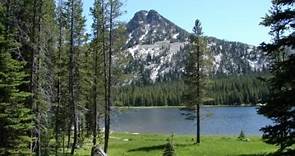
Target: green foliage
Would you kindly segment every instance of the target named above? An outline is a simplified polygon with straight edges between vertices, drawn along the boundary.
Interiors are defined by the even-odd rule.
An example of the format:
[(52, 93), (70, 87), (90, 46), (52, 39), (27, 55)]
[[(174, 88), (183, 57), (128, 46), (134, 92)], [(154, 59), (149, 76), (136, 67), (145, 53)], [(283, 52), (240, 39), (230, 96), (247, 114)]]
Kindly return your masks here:
[(265, 82), (264, 82), (258, 79), (261, 77), (267, 77), (270, 75), (267, 73), (251, 73), (253, 74), (241, 75), (223, 76), (219, 76), (213, 79), (211, 83), (211, 87), (208, 90), (208, 94), (214, 99), (211, 101), (205, 102), (205, 104), (214, 105), (220, 105), (218, 104), (227, 105), (232, 105), (251, 104), (264, 103), (264, 102), (269, 91), (269, 90)]
[(176, 156), (175, 147), (174, 149), (173, 140), (173, 134), (171, 137), (167, 139), (168, 143), (166, 144), (164, 149), (163, 156)]
[[(206, 56), (210, 56), (207, 48), (207, 44), (204, 38), (200, 36), (192, 36), (192, 45), (190, 48), (186, 64), (185, 66), (184, 81), (187, 87), (185, 92), (183, 94), (183, 104), (187, 106), (188, 107), (192, 108), (197, 104), (201, 105), (202, 104), (208, 99), (207, 92), (209, 82), (207, 78), (208, 78), (210, 66), (209, 62), (212, 62), (207, 60), (206, 61)], [(194, 28), (196, 29), (196, 33), (200, 33), (201, 30), (197, 30), (197, 29), (201, 29), (199, 28)]]
[(7, 32), (4, 31), (3, 20), (3, 11), (1, 7), (0, 8), (0, 69), (0, 130), (0, 155), (27, 155), (32, 152), (27, 148), (32, 141), (28, 134), (32, 127), (32, 115), (30, 109), (26, 108), (25, 103), (27, 97), (31, 95), (19, 89), (28, 82), (24, 80), (27, 76), (24, 70), (25, 63), (12, 58), (13, 48), (15, 48), (15, 41), (9, 38), (8, 37)]
[(260, 47), (269, 57), (271, 61), (271, 72), (272, 76), (266, 80), (270, 88), (269, 98), (266, 101), (266, 105), (261, 107), (257, 112), (273, 120), (273, 124), (262, 128), (264, 141), (270, 144), (274, 144), (280, 146), (280, 151), (283, 151), (288, 148), (294, 149), (295, 139), (294, 141), (295, 131), (295, 108), (295, 97), (294, 99), (295, 91), (295, 54), (293, 53), (295, 44), (294, 29), (293, 18), (295, 14), (294, 11), (294, 0), (276, 0), (272, 1), (273, 5), (269, 14), (265, 16), (261, 24), (271, 28), (270, 34), (273, 36), (273, 42), (268, 44), (262, 43)]
[[(232, 105), (251, 104), (264, 103), (265, 100), (269, 91), (269, 90), (265, 82), (259, 80), (258, 77), (267, 77), (270, 75), (267, 73), (251, 73), (253, 74), (242, 75), (220, 76), (210, 79), (209, 78), (210, 85), (207, 92), (208, 97), (212, 98), (203, 103), (206, 105)], [(122, 87), (117, 90), (118, 94), (116, 98), (117, 104), (120, 104), (122, 106), (180, 106), (182, 101), (183, 95), (187, 87), (181, 79), (177, 81), (157, 82), (155, 84), (139, 85), (130, 85)]]
[(238, 137), (239, 140), (243, 140), (247, 137), (246, 136), (243, 130), (242, 129)]

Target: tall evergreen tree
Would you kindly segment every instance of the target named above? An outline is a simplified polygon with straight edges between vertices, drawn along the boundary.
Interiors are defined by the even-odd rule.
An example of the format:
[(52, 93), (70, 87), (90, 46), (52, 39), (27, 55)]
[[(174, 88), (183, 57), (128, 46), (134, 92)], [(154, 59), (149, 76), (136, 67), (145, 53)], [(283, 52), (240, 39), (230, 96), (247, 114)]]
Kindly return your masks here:
[(117, 23), (118, 18), (122, 13), (120, 9), (122, 5), (121, 1), (119, 0), (109, 0), (107, 4), (108, 8), (109, 9), (106, 9), (108, 17), (108, 23), (109, 21), (108, 28), (109, 29), (108, 36), (109, 34), (108, 43), (108, 53), (104, 53), (107, 54), (105, 59), (106, 61), (107, 59), (105, 68), (106, 67), (108, 68), (105, 72), (107, 78), (106, 93), (105, 114), (105, 126), (104, 147), (104, 152), (107, 153), (109, 141), (110, 129), (110, 125), (111, 125), (110, 121), (112, 101), (112, 97), (113, 73), (113, 63), (112, 59), (114, 50), (114, 30), (117, 26), (118, 22)]
[(295, 114), (295, 75), (291, 73), (295, 73), (295, 61), (294, 48), (295, 44), (294, 29), (295, 28), (294, 21), (295, 12), (294, 11), (294, 0), (272, 0), (272, 7), (269, 14), (265, 16), (261, 24), (271, 28), (270, 34), (274, 37), (272, 43), (262, 43), (260, 47), (269, 57), (271, 61), (271, 71), (272, 77), (266, 81), (270, 86), (270, 93), (265, 106), (261, 107), (258, 112), (273, 120), (273, 124), (260, 129), (263, 131), (263, 139), (268, 143), (280, 146), (280, 151), (281, 151), (295, 144), (294, 135), (295, 137), (295, 120), (294, 122)]
[(0, 100), (0, 155), (30, 155), (31, 153), (29, 146), (32, 140), (28, 133), (33, 127), (32, 121), (33, 117), (29, 108), (27, 108), (25, 104), (26, 100), (30, 95), (28, 92), (21, 91), (20, 88), (28, 82), (24, 80), (28, 76), (24, 70), (24, 63), (12, 58), (12, 56), (17, 45), (15, 41), (11, 38), (7, 28), (9, 27), (7, 25), (5, 30), (4, 20), (6, 16), (1, 3), (0, 8), (0, 93), (1, 91)]
[[(70, 131), (72, 124), (74, 128), (74, 133), (73, 142), (71, 150), (71, 154), (73, 155), (75, 151), (75, 149), (79, 140), (78, 135), (79, 120), (82, 117), (78, 114), (81, 112), (77, 109), (81, 108), (79, 104), (80, 86), (79, 81), (81, 77), (80, 78), (79, 69), (79, 61), (78, 61), (81, 50), (82, 43), (83, 45), (84, 31), (85, 20), (82, 14), (82, 4), (81, 0), (69, 0), (67, 3), (67, 16), (68, 22), (67, 26), (68, 26), (70, 36), (69, 39), (69, 69), (68, 67), (69, 73), (69, 105), (71, 112), (70, 114), (71, 122), (68, 126), (69, 130)], [(68, 141), (71, 139), (68, 137)]]
[(206, 42), (202, 36), (203, 33), (202, 30), (201, 24), (199, 20), (195, 20), (195, 25), (193, 29), (193, 33), (194, 33), (191, 37), (191, 41), (192, 45), (187, 58), (187, 63), (185, 67), (185, 76), (184, 74), (185, 79), (184, 81), (187, 85), (187, 89), (185, 93), (183, 98), (184, 100), (184, 104), (190, 109), (195, 110), (195, 112), (197, 124), (196, 143), (200, 143), (200, 105), (202, 105), (206, 99), (205, 100), (206, 94), (206, 82), (207, 84), (206, 77), (207, 77), (210, 70), (210, 68), (206, 62), (207, 62), (209, 57)]
[(105, 128), (104, 147), (104, 151), (106, 154), (108, 150), (110, 126), (110, 117), (112, 101), (111, 102), (112, 95), (111, 91), (112, 85), (112, 58), (113, 38), (113, 24), (114, 26), (113, 19), (114, 21), (113, 17), (114, 13), (113, 14), (114, 8), (114, 4), (115, 4), (113, 0), (110, 0), (109, 3), (110, 7), (109, 14), (109, 44), (108, 57), (107, 55), (108, 61), (108, 73), (107, 94), (107, 102), (105, 106)]
[(59, 0), (58, 2), (57, 11), (56, 15), (57, 15), (58, 36), (58, 47), (54, 60), (55, 64), (54, 68), (55, 74), (55, 101), (54, 99), (55, 105), (54, 110), (55, 124), (54, 122), (55, 128), (55, 142), (56, 140), (55, 149), (55, 155), (57, 156), (58, 154), (58, 148), (60, 147), (61, 127), (61, 122), (62, 116), (61, 118), (62, 100), (62, 84), (61, 77), (62, 71), (61, 73), (62, 65), (62, 60), (63, 42), (63, 30), (64, 26), (63, 9), (63, 0)]
[[(98, 80), (101, 79), (99, 78), (104, 79), (105, 77), (104, 78), (100, 76), (100, 73), (106, 73), (101, 70), (103, 68), (106, 70), (106, 67), (102, 67), (100, 62), (104, 62), (102, 66), (105, 66), (105, 58), (104, 54), (106, 53), (105, 42), (106, 38), (105, 37), (106, 30), (105, 32), (105, 16), (106, 18), (105, 11), (105, 4), (104, 0), (97, 0), (94, 2), (94, 6), (92, 10), (92, 14), (94, 21), (92, 25), (94, 38), (93, 39), (92, 45), (93, 53), (93, 60), (94, 64), (93, 71), (93, 82), (92, 87), (93, 91), (92, 95), (93, 99), (93, 108), (92, 106), (93, 112), (93, 129), (93, 145), (96, 146), (97, 142), (97, 134), (99, 130), (98, 126), (99, 122), (98, 123), (99, 118), (98, 101), (98, 89), (104, 90), (101, 88), (99, 88), (102, 82)], [(105, 90), (104, 93), (106, 92)]]

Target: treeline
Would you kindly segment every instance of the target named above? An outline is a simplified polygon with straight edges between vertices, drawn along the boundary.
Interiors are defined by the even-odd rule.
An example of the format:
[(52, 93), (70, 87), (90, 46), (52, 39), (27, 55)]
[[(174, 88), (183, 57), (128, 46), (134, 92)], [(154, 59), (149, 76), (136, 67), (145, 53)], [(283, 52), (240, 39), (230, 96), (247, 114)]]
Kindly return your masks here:
[(209, 97), (211, 97), (213, 101), (209, 101), (205, 104), (214, 105), (231, 105), (252, 104), (263, 103), (266, 99), (269, 92), (269, 89), (266, 84), (263, 80), (263, 78), (267, 77), (270, 75), (267, 73), (251, 73), (253, 74), (245, 75), (225, 76), (221, 76), (213, 79), (210, 83), (208, 91)]
[[(254, 73), (250, 74), (244, 75), (218, 76), (209, 80), (209, 83), (207, 93), (210, 100), (207, 100), (206, 105), (230, 105), (253, 104), (262, 103), (264, 102), (269, 91), (267, 86), (260, 78), (266, 77), (270, 74), (264, 73)], [(118, 95), (116, 101), (118, 105), (125, 106), (181, 106), (182, 102), (183, 94), (186, 88), (185, 83), (181, 80), (176, 81), (162, 82), (156, 82), (155, 84), (145, 85), (131, 85), (123, 87), (118, 91)]]
[[(117, 20), (121, 13), (120, 8), (123, 4), (118, 0), (95, 0), (91, 10), (91, 15), (93, 19), (91, 33), (86, 33), (85, 26), (86, 19), (82, 14), (82, 0), (0, 0), (0, 7), (0, 155), (58, 155), (69, 154), (74, 155), (77, 148), (82, 146), (86, 137), (92, 137), (94, 146), (101, 143), (107, 153), (110, 128), (110, 107), (112, 103), (112, 88), (121, 81), (115, 76), (120, 74), (120, 49), (125, 41), (125, 27)], [(104, 121), (105, 130), (102, 134), (102, 127), (99, 121)], [(112, 58), (116, 58), (116, 66), (113, 62)]]

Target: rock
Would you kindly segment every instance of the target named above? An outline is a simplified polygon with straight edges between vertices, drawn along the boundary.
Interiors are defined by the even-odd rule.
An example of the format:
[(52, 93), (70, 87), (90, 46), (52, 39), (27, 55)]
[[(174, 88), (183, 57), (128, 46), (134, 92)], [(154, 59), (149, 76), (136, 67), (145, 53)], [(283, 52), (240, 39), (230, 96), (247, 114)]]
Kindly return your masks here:
[(94, 146), (92, 147), (91, 156), (107, 156), (106, 152), (105, 154), (104, 152), (101, 148), (97, 146)]
[(251, 140), (249, 138), (245, 138), (244, 141), (249, 142)]
[(123, 141), (128, 142), (130, 140), (128, 139), (123, 139)]
[(130, 133), (134, 135), (139, 135), (141, 133)]

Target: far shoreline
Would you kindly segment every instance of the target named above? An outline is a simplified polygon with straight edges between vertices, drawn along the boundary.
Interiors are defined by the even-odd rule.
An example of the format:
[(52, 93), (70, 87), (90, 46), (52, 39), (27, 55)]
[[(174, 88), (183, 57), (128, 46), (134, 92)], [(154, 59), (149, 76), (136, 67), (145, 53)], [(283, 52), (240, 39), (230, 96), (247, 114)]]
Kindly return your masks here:
[[(166, 109), (173, 108), (187, 108), (184, 106), (113, 106), (113, 108), (126, 109), (148, 109), (163, 108), (168, 108)], [(201, 107), (205, 108), (216, 107), (256, 107), (260, 105), (246, 104), (242, 104), (244, 105), (202, 105)]]
[[(150, 135), (169, 136), (171, 136), (173, 134), (175, 136), (182, 136), (195, 137), (195, 134), (180, 134), (172, 132), (170, 133), (148, 132), (140, 132), (124, 131), (111, 131), (111, 135), (114, 134), (122, 134), (137, 135), (141, 136)], [(202, 134), (203, 137), (238, 137), (239, 135), (239, 133), (235, 134)], [(261, 138), (262, 136), (262, 134), (246, 134), (248, 138), (249, 137), (256, 137)]]

